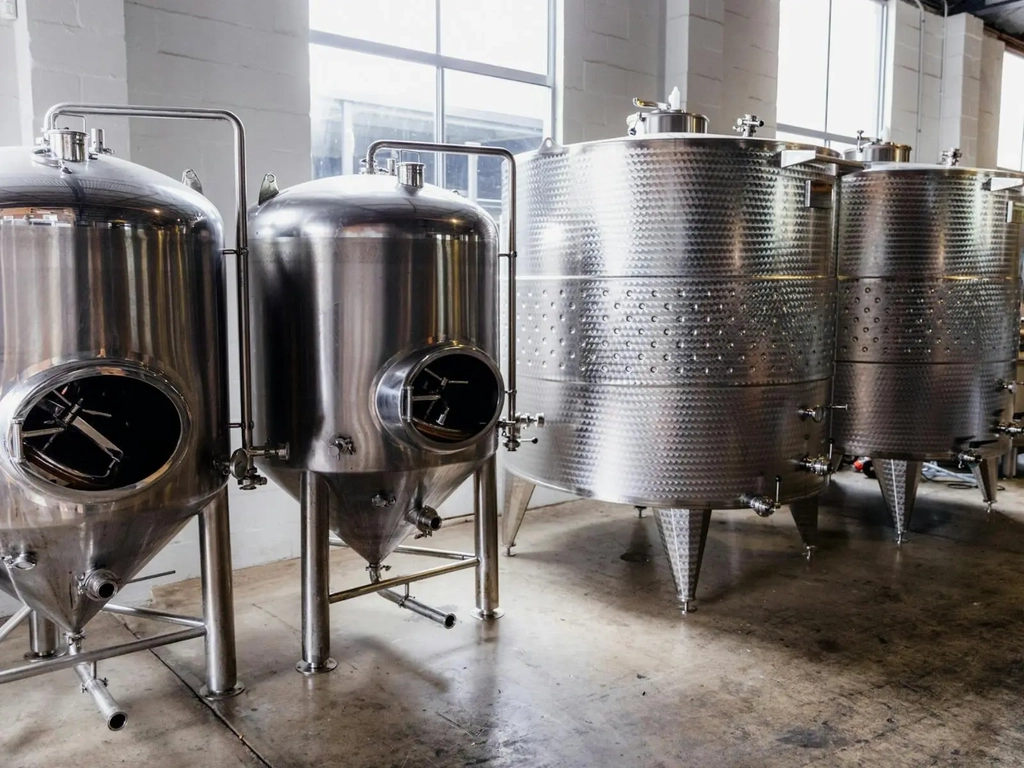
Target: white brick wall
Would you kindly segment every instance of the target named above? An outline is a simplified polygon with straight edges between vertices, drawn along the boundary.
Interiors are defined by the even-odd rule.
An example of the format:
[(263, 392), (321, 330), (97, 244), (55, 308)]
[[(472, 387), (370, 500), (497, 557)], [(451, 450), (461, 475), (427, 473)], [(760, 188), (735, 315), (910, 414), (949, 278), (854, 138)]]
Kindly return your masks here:
[[(309, 105), (308, 0), (126, 0), (124, 6), (127, 37), (128, 95), (130, 102), (227, 108), (237, 112), (247, 128), (249, 203), (254, 205), (263, 174), (274, 172), (283, 188), (311, 178)], [(203, 181), (205, 192), (223, 213), (227, 240), (233, 240), (234, 208), (231, 132), (225, 124), (132, 120), (132, 159), (178, 179), (185, 168), (193, 168)], [(240, 567), (298, 555), (298, 504), (274, 485), (248, 492), (237, 491), (232, 482), (230, 496), (235, 564)], [(176, 580), (198, 574), (197, 528), (194, 522), (155, 559), (150, 569), (177, 568)], [(233, 346), (229, 353), (233, 419), (238, 417), (237, 351)], [(231, 339), (235, 338), (234, 290), (230, 290), (229, 313)], [(232, 263), (228, 285), (235, 284)]]
[(661, 29), (664, 17), (664, 0), (562, 0), (563, 22), (558, 33), (557, 69), (562, 93), (560, 119), (562, 141), (567, 143), (625, 135), (625, 118), (633, 112), (632, 98), (664, 99), (663, 61)]
[(997, 167), (997, 157), (999, 133), (999, 118), (1002, 82), (1003, 60), (1006, 45), (997, 38), (985, 36), (982, 42), (982, 52), (980, 72), (977, 160), (978, 166), (992, 168)]
[(962, 150), (962, 165), (973, 165), (977, 164), (978, 124), (979, 120), (983, 26), (981, 20), (968, 14), (959, 14), (948, 18), (946, 26), (946, 49), (943, 72), (942, 115), (940, 130), (940, 145), (943, 149), (956, 146)]
[(21, 144), (20, 110), (14, 23), (0, 21), (0, 146)]

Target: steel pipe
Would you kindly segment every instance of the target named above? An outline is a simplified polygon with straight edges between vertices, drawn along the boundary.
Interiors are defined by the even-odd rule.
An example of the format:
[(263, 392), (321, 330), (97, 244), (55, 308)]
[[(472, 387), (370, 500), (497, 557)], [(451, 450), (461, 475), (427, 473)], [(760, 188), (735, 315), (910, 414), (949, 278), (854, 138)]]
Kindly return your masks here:
[(306, 675), (328, 672), (336, 668), (336, 662), (330, 658), (329, 611), (329, 491), (325, 482), (317, 473), (307, 471), (302, 473), (300, 482), (301, 562), (302, 657), (296, 666), (297, 671)]
[[(112, 731), (122, 730), (127, 721), (127, 714), (123, 711), (109, 692), (106, 681), (97, 677), (95, 662), (91, 663), (79, 663), (75, 665), (75, 671), (81, 683), (81, 690), (91, 696), (104, 718), (108, 729)], [(71, 658), (76, 659), (80, 656), (80, 641), (76, 641), (69, 644), (68, 652)]]
[(59, 670), (73, 667), (80, 663), (89, 663), (151, 649), (175, 643), (202, 637), (207, 633), (205, 629), (190, 628), (151, 638), (146, 638), (95, 650), (82, 652), (77, 655), (43, 660), (6, 670), (0, 671), (0, 684), (31, 678)]
[(254, 461), (252, 401), (252, 376), (248, 247), (246, 157), (245, 130), (240, 118), (231, 111), (218, 109), (71, 103), (63, 103), (52, 106), (45, 114), (43, 121), (44, 134), (56, 128), (57, 118), (62, 115), (78, 116), (101, 115), (145, 118), (220, 121), (229, 123), (233, 129), (235, 162), (236, 228), (237, 288), (238, 308), (241, 418), (242, 448), (246, 455), (247, 461), (244, 478), (252, 482), (245, 488), (255, 487), (257, 477)]
[(516, 405), (517, 396), (516, 373), (516, 281), (517, 277), (516, 230), (517, 215), (516, 206), (517, 183), (515, 157), (509, 150), (498, 147), (455, 145), (443, 143), (396, 140), (378, 140), (371, 143), (367, 149), (365, 161), (367, 172), (374, 173), (374, 161), (376, 153), (385, 148), (403, 151), (422, 151), (443, 154), (458, 154), (492, 156), (499, 157), (507, 161), (509, 170), (509, 190), (508, 199), (509, 220), (508, 243), (508, 288), (507, 307), (508, 313), (507, 334), (507, 380), (506, 384), (508, 433), (507, 449), (514, 450), (518, 449), (520, 429)]
[(108, 603), (101, 609), (109, 613), (145, 619), (149, 619), (186, 627), (201, 628), (206, 625), (203, 619), (165, 612), (156, 610)]
[(205, 629), (206, 683), (201, 692), (204, 697), (217, 700), (240, 694), (244, 688), (237, 679), (236, 645), (233, 600), (231, 544), (227, 487), (225, 485), (200, 515), (199, 536), (201, 567), (204, 623)]
[(499, 548), (497, 487), (496, 478), (496, 458), (493, 454), (474, 473), (474, 528), (477, 558), (476, 581), (476, 609), (472, 612), (476, 619), (498, 619), (504, 614), (499, 605), (498, 552)]
[(329, 594), (329, 602), (333, 604), (394, 587), (403, 585), (471, 568), (477, 565), (478, 559), (475, 557), (471, 559), (423, 570), (409, 575), (390, 578)]
[(409, 610), (441, 625), (446, 629), (451, 629), (456, 624), (457, 618), (455, 614), (437, 609), (423, 603), (408, 595), (403, 595), (388, 589), (384, 589), (377, 592), (380, 596), (402, 608)]
[(2, 641), (9, 635), (32, 613), (32, 609), (24, 605), (10, 617), (0, 627), (0, 641)]

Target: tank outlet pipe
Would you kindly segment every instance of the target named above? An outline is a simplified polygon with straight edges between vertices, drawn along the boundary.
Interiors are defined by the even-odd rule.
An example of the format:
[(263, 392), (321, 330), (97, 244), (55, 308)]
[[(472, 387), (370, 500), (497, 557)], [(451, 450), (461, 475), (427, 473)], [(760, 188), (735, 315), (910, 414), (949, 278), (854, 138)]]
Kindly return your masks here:
[(79, 592), (90, 600), (104, 602), (112, 598), (120, 591), (122, 581), (111, 571), (104, 568), (98, 568), (90, 571), (80, 578), (79, 587)]
[(241, 434), (241, 447), (226, 465), (242, 489), (249, 490), (266, 484), (267, 480), (258, 473), (255, 464), (256, 457), (287, 457), (287, 447), (254, 447), (250, 307), (245, 128), (239, 117), (231, 111), (219, 109), (75, 103), (60, 103), (49, 108), (43, 118), (44, 140), (49, 131), (55, 130), (58, 117), (64, 115), (83, 117), (94, 115), (161, 119), (195, 120), (227, 122), (231, 126), (234, 138), (236, 217), (236, 239), (234, 253), (237, 260), (237, 283), (240, 379)]
[(1024, 425), (1020, 422), (1011, 422), (1009, 423), (1003, 423), (999, 424), (992, 429), (995, 433), (1014, 437), (1024, 435)]
[(416, 537), (430, 536), (442, 526), (443, 520), (436, 510), (426, 505), (409, 510), (405, 515), (406, 521), (416, 527), (420, 534)]
[(774, 499), (765, 495), (743, 496), (742, 501), (760, 517), (769, 517), (782, 506), (781, 501), (781, 476), (776, 476), (775, 481), (775, 495)]
[(971, 450), (966, 450), (957, 453), (955, 458), (960, 467), (970, 467), (980, 464), (983, 458), (977, 451)]
[(453, 628), (457, 621), (456, 614), (437, 609), (423, 603), (410, 596), (407, 589), (404, 595), (389, 589), (382, 589), (376, 593), (401, 608), (406, 609), (437, 623), (447, 629)]
[(543, 426), (543, 415), (531, 416), (517, 413), (516, 358), (516, 325), (515, 321), (517, 256), (516, 247), (516, 231), (517, 213), (516, 209), (517, 187), (516, 165), (514, 156), (509, 150), (500, 147), (478, 146), (399, 140), (376, 140), (367, 147), (364, 172), (375, 173), (375, 154), (384, 149), (440, 153), (491, 156), (499, 157), (506, 161), (509, 169), (508, 205), (509, 217), (508, 246), (508, 277), (509, 289), (507, 301), (508, 316), (507, 335), (507, 348), (508, 362), (506, 387), (507, 405), (507, 419), (498, 422), (505, 439), (505, 448), (509, 451), (516, 451), (521, 446), (521, 429), (534, 425)]
[[(106, 679), (101, 679), (97, 675), (95, 662), (91, 663), (84, 662), (75, 665), (74, 669), (80, 681), (82, 692), (90, 695), (104, 718), (108, 729), (112, 731), (120, 731), (127, 722), (127, 715), (109, 692)], [(69, 655), (78, 655), (81, 649), (80, 638), (72, 640), (68, 643)]]

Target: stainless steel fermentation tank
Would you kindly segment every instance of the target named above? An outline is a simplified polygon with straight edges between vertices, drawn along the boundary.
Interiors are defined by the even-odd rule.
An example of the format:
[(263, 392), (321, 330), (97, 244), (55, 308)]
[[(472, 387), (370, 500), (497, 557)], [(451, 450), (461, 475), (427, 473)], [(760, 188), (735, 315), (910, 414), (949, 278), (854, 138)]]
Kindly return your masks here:
[(972, 468), (989, 508), (996, 498), (997, 458), (1008, 450), (1008, 435), (1021, 433), (1011, 418), (1019, 333), (1018, 264), (1024, 215), (1019, 194), (1024, 175), (946, 165), (877, 163), (843, 178), (838, 233), (838, 312), (835, 399), (850, 406), (834, 416), (834, 444), (848, 454), (871, 456), (897, 531), (897, 541), (902, 541), (909, 526), (922, 460), (953, 459)]
[[(113, 730), (124, 726), (125, 716), (96, 674), (95, 661), (201, 636), (207, 643), (207, 695), (217, 699), (237, 693), (230, 573), (231, 567), (225, 470), (229, 453), (223, 224), (215, 207), (198, 191), (154, 171), (112, 157), (97, 130), (88, 145), (85, 132), (55, 128), (59, 115), (111, 115), (228, 121), (234, 127), (240, 160), (244, 155), (244, 134), (236, 116), (223, 111), (98, 105), (60, 105), (47, 112), (43, 143), (36, 148), (0, 148), (0, 302), (3, 330), (0, 346), (0, 587), (25, 605), (0, 631), (2, 639), (22, 620), (30, 619), (32, 665), (0, 671), (1, 683), (73, 666)], [(194, 618), (117, 605), (109, 602), (193, 516), (199, 514), (205, 616)], [(120, 645), (84, 650), (83, 640), (86, 624), (101, 610), (172, 623), (178, 631)], [(244, 245), (244, 217), (238, 240)], [(242, 184), (239, 209), (245, 209)]]
[(807, 547), (815, 546), (818, 496), (830, 471), (828, 429), (834, 331), (834, 210), (837, 167), (848, 165), (830, 150), (751, 136), (758, 119), (748, 115), (739, 122), (743, 137), (651, 132), (651, 127), (667, 121), (646, 119), (645, 135), (559, 147), (547, 141), (539, 151), (520, 155), (520, 252), (516, 305), (521, 406), (546, 414), (546, 440), (510, 456), (502, 541), (510, 552), (535, 484), (609, 501), (654, 508), (684, 613), (693, 607), (698, 573), (712, 509), (752, 508), (764, 516), (789, 503)]
[[(321, 179), (278, 192), (269, 185), (251, 219), (254, 236), (253, 284), (255, 349), (257, 354), (256, 405), (267, 441), (289, 445), (288, 457), (267, 460), (266, 471), (301, 501), (303, 525), (303, 657), (297, 668), (307, 674), (329, 671), (328, 604), (375, 591), (450, 628), (455, 618), (390, 589), (416, 580), (465, 568), (478, 568), (477, 616), (499, 617), (497, 582), (497, 506), (494, 469), (499, 427), (507, 431), (506, 445), (516, 448), (520, 425), (511, 402), (515, 391), (510, 379), (510, 418), (500, 420), (506, 387), (498, 366), (498, 233), (494, 222), (477, 204), (424, 182), (421, 163), (392, 164), (392, 172)], [(477, 552), (463, 553), (402, 547), (402, 552), (451, 558), (456, 562), (406, 577), (383, 578), (385, 560), (411, 532), (429, 536), (442, 522), (435, 509), (468, 477), (476, 474)], [(369, 562), (370, 585), (330, 595), (327, 575), (328, 529)], [(423, 151), (470, 152), (512, 158), (505, 150), (377, 141), (368, 152), (367, 169), (375, 169), (374, 155), (383, 145)]]

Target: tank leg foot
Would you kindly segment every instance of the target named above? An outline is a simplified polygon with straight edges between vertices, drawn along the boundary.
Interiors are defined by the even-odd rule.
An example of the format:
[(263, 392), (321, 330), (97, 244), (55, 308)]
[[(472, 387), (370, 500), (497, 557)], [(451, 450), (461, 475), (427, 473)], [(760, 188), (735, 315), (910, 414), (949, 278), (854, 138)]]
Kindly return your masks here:
[(296, 665), (296, 671), (308, 676), (329, 672), (337, 667), (335, 660), (330, 658), (329, 605), (329, 489), (321, 477), (314, 472), (303, 472), (300, 480), (301, 560), (302, 658)]
[(819, 500), (816, 496), (811, 498), (803, 499), (790, 503), (790, 511), (804, 545), (806, 559), (810, 560), (818, 545), (818, 524)]
[[(498, 541), (498, 513), (496, 471), (496, 458), (492, 455), (474, 473), (475, 531), (476, 553), (479, 560), (476, 570), (476, 608), (472, 613), (475, 619), (494, 620), (505, 614), (499, 606)], [(522, 504), (524, 511), (529, 499), (528, 495)]]
[(699, 510), (679, 509), (655, 509), (655, 517), (661, 540), (670, 565), (681, 609), (684, 616), (696, 610), (696, 589), (705, 548), (712, 510), (708, 509)]
[(199, 531), (204, 619), (207, 631), (205, 637), (206, 663), (206, 683), (201, 689), (201, 695), (212, 700), (220, 700), (237, 695), (245, 689), (237, 680), (236, 645), (233, 599), (232, 566), (228, 493), (225, 486), (201, 514)]
[(896, 529), (896, 542), (899, 546), (907, 539), (921, 473), (923, 461), (904, 461), (888, 459), (874, 459), (874, 466), (883, 497), (891, 515)]
[(512, 549), (515, 545), (515, 540), (535, 488), (535, 484), (516, 475), (510, 471), (506, 471), (505, 478), (505, 501), (501, 529), (501, 543), (508, 556), (512, 556)]
[(986, 504), (987, 512), (991, 512), (996, 499), (998, 483), (998, 463), (990, 458), (983, 458), (982, 460), (971, 465), (971, 470), (981, 492), (983, 500)]

